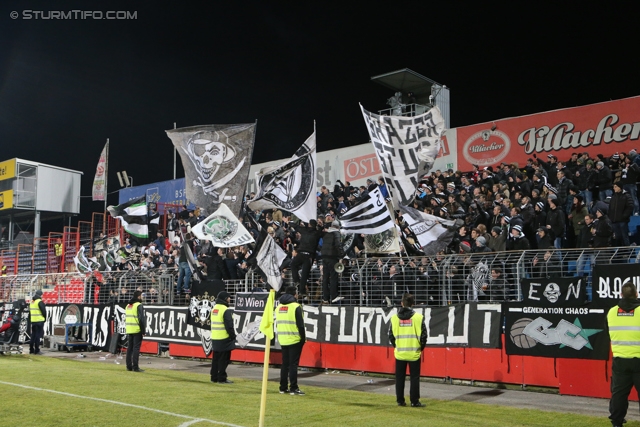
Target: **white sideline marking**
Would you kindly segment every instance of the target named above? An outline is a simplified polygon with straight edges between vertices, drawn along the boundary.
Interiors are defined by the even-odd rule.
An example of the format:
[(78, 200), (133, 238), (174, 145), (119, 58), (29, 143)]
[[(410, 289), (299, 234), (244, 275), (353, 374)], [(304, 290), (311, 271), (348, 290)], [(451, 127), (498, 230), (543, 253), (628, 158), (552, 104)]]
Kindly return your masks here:
[(13, 383), (2, 381), (0, 381), (1, 384), (39, 391), (47, 392), (72, 397), (91, 400), (124, 406), (145, 410), (162, 414), (181, 418), (185, 418), (190, 420), (177, 427), (186, 427), (198, 422), (204, 422), (231, 427), (243, 427), (238, 425), (202, 418), (198, 418), (186, 415), (174, 413), (157, 409), (111, 400), (85, 396), (78, 395), (70, 393), (47, 389), (36, 387)]

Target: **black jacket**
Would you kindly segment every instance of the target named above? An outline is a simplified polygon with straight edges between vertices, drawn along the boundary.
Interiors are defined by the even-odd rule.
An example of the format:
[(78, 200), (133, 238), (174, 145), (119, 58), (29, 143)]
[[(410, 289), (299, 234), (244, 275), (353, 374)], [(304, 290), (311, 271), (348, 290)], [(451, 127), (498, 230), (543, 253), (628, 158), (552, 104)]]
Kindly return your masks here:
[(307, 252), (312, 255), (315, 254), (319, 241), (322, 236), (322, 232), (315, 228), (307, 227), (296, 227), (296, 232), (300, 233), (300, 240), (296, 250), (299, 252)]
[[(415, 313), (411, 308), (406, 307), (402, 307), (398, 310), (397, 315), (400, 320), (407, 320), (411, 318)], [(421, 335), (419, 338), (421, 349), (422, 350), (425, 348), (428, 336), (423, 316), (423, 320), (421, 328)], [(388, 335), (389, 341), (392, 346), (395, 347), (396, 338), (393, 333), (391, 325), (389, 328)]]
[(621, 193), (614, 192), (609, 203), (609, 209), (607, 214), (613, 223), (620, 222), (628, 222), (633, 213), (634, 205), (631, 195), (625, 192), (619, 192)]
[(554, 209), (550, 209), (547, 215), (546, 224), (551, 226), (551, 237), (555, 239), (564, 236), (565, 219), (565, 215), (560, 206), (559, 206)]
[[(296, 324), (301, 340), (301, 344), (306, 342), (306, 332), (304, 322), (303, 311), (301, 306), (297, 306), (295, 314)], [(280, 304), (284, 305), (297, 302), (294, 296), (289, 294), (283, 294), (279, 299)]]
[(595, 228), (596, 232), (595, 233), (593, 245), (594, 248), (601, 247), (609, 247), (613, 233), (612, 225), (610, 220), (605, 214), (592, 223), (592, 228)]
[(336, 230), (331, 230), (333, 231), (328, 231), (323, 234), (323, 243), (321, 253), (323, 258), (342, 258), (344, 255), (341, 241), (341, 237), (340, 232)]
[[(222, 340), (211, 340), (212, 344), (212, 348), (214, 352), (229, 351), (233, 350), (235, 346), (236, 335), (233, 323), (233, 310), (227, 309), (223, 316), (223, 320), (226, 331), (230, 337)], [(216, 299), (216, 305), (223, 305), (228, 307), (226, 300)]]

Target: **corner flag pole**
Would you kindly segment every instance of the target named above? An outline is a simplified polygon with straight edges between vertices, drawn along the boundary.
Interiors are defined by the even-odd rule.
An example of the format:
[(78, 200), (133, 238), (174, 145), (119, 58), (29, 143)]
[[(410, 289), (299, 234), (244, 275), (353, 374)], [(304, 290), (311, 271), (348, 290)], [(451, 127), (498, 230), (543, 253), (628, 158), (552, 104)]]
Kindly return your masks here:
[(275, 296), (275, 290), (271, 289), (263, 315), (263, 320), (261, 323), (261, 330), (265, 335), (265, 347), (264, 360), (262, 384), (259, 423), (259, 427), (264, 427), (264, 423), (266, 407), (266, 401), (270, 352), (270, 347), (271, 339), (273, 339), (273, 308)]

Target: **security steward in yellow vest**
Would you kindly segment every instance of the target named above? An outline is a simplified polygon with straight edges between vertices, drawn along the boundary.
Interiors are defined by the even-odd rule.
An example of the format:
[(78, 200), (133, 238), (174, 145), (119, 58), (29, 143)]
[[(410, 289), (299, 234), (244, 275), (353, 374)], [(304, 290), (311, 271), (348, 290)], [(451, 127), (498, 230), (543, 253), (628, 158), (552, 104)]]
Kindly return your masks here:
[(289, 286), (279, 300), (279, 305), (276, 310), (276, 315), (277, 337), (282, 349), (282, 362), (280, 376), (280, 394), (303, 395), (306, 394), (299, 389), (297, 378), (297, 374), (299, 362), (303, 347), (306, 341), (306, 337), (302, 307), (298, 304), (297, 299), (298, 295), (296, 286)]
[(223, 291), (217, 295), (216, 303), (211, 312), (210, 318), (211, 324), (211, 337), (213, 353), (211, 371), (210, 369), (211, 382), (222, 384), (232, 384), (234, 381), (228, 380), (226, 370), (230, 360), (231, 353), (235, 346), (236, 335), (233, 323), (232, 310), (227, 309), (230, 303), (230, 293)]
[(128, 371), (141, 372), (145, 372), (139, 366), (139, 356), (141, 345), (146, 329), (146, 320), (144, 310), (142, 303), (142, 291), (135, 291), (131, 299), (128, 303), (125, 310), (126, 320), (125, 324), (128, 337), (128, 345), (126, 355), (126, 366)]
[(44, 335), (44, 324), (46, 320), (46, 307), (42, 300), (42, 289), (35, 292), (32, 302), (30, 304), (30, 322), (31, 326), (30, 349), (29, 354), (44, 355), (40, 350), (40, 342)]
[(611, 347), (613, 355), (611, 390), (612, 394), (609, 407), (610, 411), (610, 419), (613, 427), (622, 427), (628, 408), (628, 397), (633, 386), (640, 394), (640, 309), (636, 311), (640, 305), (636, 288), (632, 283), (627, 283), (622, 286), (621, 293), (622, 298), (617, 305), (610, 309), (607, 316), (607, 324), (611, 341)]
[(389, 330), (389, 341), (394, 348), (394, 354), (396, 361), (396, 397), (398, 406), (406, 406), (404, 393), (407, 365), (409, 366), (410, 376), (410, 401), (412, 407), (425, 407), (420, 401), (420, 373), (421, 353), (427, 342), (427, 333), (423, 315), (416, 313), (412, 310), (415, 300), (412, 294), (404, 294), (402, 300), (402, 307), (391, 319), (391, 326)]

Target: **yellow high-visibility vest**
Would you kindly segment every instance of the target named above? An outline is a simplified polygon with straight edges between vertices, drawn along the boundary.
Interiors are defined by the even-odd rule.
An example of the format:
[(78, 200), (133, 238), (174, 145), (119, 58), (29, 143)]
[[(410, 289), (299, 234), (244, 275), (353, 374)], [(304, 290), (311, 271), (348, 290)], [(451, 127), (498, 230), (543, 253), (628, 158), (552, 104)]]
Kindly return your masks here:
[(224, 315), (228, 308), (228, 307), (222, 304), (216, 304), (212, 310), (210, 315), (211, 327), (211, 340), (221, 340), (229, 338), (229, 335), (225, 327), (224, 322)]
[(414, 361), (419, 360), (421, 352), (420, 339), (422, 330), (423, 316), (415, 312), (410, 319), (402, 320), (396, 315), (392, 316), (391, 321), (393, 334), (396, 340), (394, 352), (394, 355), (397, 360)]
[(136, 334), (141, 332), (138, 316), (138, 310), (137, 312), (138, 307), (141, 303), (137, 302), (133, 304), (128, 304), (125, 311), (126, 317), (126, 321), (125, 325), (127, 334)]
[(627, 312), (617, 306), (613, 306), (609, 311), (607, 316), (612, 352), (614, 357), (627, 358), (640, 358), (640, 309), (637, 314), (634, 310)]
[(54, 245), (55, 255), (58, 257), (62, 255), (62, 245), (61, 243), (57, 243)]
[(279, 305), (276, 314), (277, 333), (279, 342), (283, 346), (293, 345), (299, 343), (301, 340), (300, 334), (296, 324), (296, 319), (295, 314), (297, 309), (300, 305), (297, 303), (291, 303), (289, 304), (283, 304)]
[(45, 318), (39, 307), (39, 303), (42, 299), (37, 299), (33, 301), (32, 301), (30, 305), (30, 320), (32, 323), (37, 322), (44, 322)]

